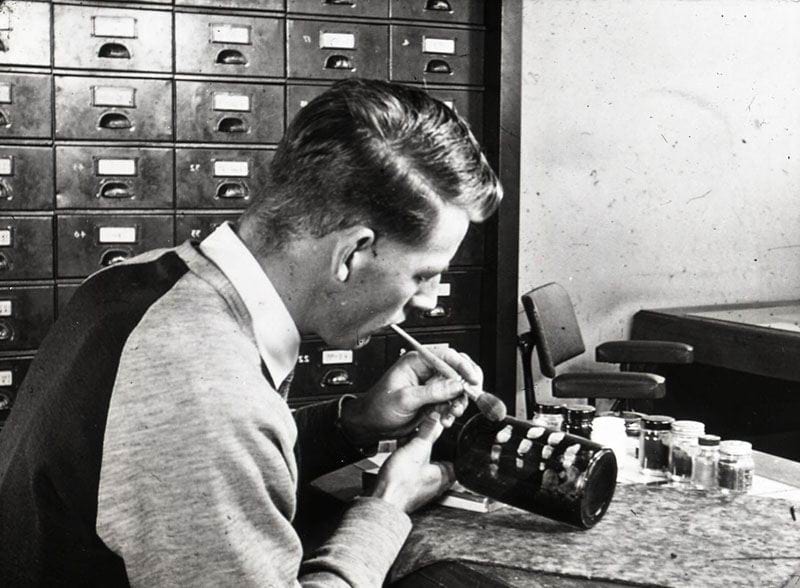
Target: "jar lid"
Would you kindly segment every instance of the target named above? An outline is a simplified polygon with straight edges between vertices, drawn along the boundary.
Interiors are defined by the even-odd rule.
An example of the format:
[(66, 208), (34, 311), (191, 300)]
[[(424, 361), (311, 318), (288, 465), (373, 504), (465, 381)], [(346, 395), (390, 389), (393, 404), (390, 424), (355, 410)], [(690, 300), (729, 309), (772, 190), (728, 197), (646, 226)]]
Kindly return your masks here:
[(655, 430), (670, 430), (671, 425), (674, 421), (673, 417), (662, 415), (650, 415), (648, 416), (644, 416), (642, 420), (644, 429)]
[(703, 434), (705, 431), (705, 426), (703, 422), (688, 420), (676, 420), (671, 424), (672, 431), (679, 433), (697, 435)]
[(611, 416), (602, 416), (594, 418), (593, 422), (593, 429), (598, 432), (605, 431), (615, 431), (624, 432), (624, 421), (621, 417)]
[(580, 404), (575, 405), (569, 405), (564, 408), (566, 408), (567, 416), (572, 416), (581, 417), (590, 416), (594, 414), (596, 410), (595, 406)]
[(733, 456), (740, 456), (749, 455), (752, 451), (752, 444), (748, 442), (736, 440), (729, 440), (725, 441), (722, 441), (719, 446), (720, 453), (724, 453)]
[(545, 414), (561, 414), (563, 411), (563, 405), (540, 404), (536, 404), (536, 411)]
[(719, 446), (721, 438), (719, 436), (710, 434), (704, 434), (699, 436), (698, 441), (699, 446)]

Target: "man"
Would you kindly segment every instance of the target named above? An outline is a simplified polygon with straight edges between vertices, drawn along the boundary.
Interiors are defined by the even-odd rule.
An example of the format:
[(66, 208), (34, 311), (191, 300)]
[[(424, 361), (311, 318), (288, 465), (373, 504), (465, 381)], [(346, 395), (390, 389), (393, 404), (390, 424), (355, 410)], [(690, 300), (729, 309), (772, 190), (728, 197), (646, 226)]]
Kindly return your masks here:
[[(481, 221), (495, 210), (502, 189), (465, 124), (448, 108), (421, 91), (378, 81), (353, 80), (339, 83), (304, 108), (289, 127), (272, 161), (271, 181), (235, 226), (223, 225), (201, 243), (152, 252), (95, 274), (79, 288), (33, 361), (0, 441), (0, 572), (6, 585), (207, 585), (211, 586), (380, 585), (411, 528), (407, 513), (442, 492), (454, 479), (450, 464), (430, 464), (431, 443), (465, 409), (464, 382), (438, 379), (415, 352), (404, 355), (366, 396), (340, 399), (291, 412), (285, 401), (302, 334), (317, 334), (334, 347), (358, 348), (377, 330), (403, 320), (410, 307), (433, 308), (438, 281), (472, 221)], [(356, 500), (331, 538), (315, 552), (304, 555), (293, 524), (298, 486), (355, 459), (378, 439), (414, 435), (383, 466), (374, 495)], [(481, 385), (481, 370), (467, 358), (451, 350), (441, 355), (471, 384)]]

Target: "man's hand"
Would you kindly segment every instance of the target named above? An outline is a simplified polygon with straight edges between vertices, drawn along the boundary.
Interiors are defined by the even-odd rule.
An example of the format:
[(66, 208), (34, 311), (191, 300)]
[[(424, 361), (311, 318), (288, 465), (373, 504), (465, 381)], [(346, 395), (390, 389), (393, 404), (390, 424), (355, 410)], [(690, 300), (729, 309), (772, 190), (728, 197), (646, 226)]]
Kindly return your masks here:
[(432, 446), (443, 430), (440, 412), (432, 411), (423, 418), (417, 433), (408, 443), (397, 449), (381, 467), (373, 495), (393, 504), (407, 513), (412, 512), (438, 496), (450, 487), (455, 480), (455, 476), (452, 464), (445, 462), (430, 463)]
[(416, 351), (407, 352), (392, 366), (378, 383), (365, 395), (345, 403), (342, 410), (342, 425), (349, 439), (358, 445), (365, 446), (382, 439), (398, 438), (409, 434), (415, 429), (425, 415), (437, 408), (442, 416), (441, 423), (444, 427), (449, 427), (455, 417), (461, 416), (467, 405), (467, 396), (463, 393), (465, 383), (483, 387), (483, 371), (467, 355), (451, 349), (433, 351), (451, 366), (463, 377), (464, 381), (446, 380), (431, 368)]

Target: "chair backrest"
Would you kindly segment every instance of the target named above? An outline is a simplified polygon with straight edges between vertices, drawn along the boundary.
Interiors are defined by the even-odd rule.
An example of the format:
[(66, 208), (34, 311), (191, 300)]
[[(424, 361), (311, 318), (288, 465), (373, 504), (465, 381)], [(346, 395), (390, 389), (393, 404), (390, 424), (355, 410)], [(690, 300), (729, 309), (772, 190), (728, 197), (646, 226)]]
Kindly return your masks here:
[(532, 335), (539, 359), (541, 372), (547, 377), (552, 378), (556, 375), (555, 367), (564, 362), (583, 353), (585, 348), (572, 302), (566, 290), (559, 284), (552, 282), (532, 290), (521, 297), (526, 314), (532, 330)]

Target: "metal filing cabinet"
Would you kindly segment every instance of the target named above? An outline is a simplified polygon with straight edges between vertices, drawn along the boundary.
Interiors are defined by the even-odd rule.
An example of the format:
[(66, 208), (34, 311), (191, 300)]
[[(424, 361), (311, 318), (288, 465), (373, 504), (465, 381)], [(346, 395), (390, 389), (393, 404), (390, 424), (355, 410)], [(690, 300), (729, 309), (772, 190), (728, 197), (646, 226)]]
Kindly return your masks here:
[(60, 216), (57, 221), (58, 265), (58, 277), (65, 278), (85, 277), (98, 270), (152, 249), (173, 246), (174, 220), (171, 215), (120, 215), (80, 215)]
[(212, 214), (194, 213), (180, 213), (176, 216), (175, 241), (177, 245), (187, 240), (200, 241), (206, 237), (222, 224), (226, 221), (234, 222), (239, 218), (239, 213), (216, 213)]
[(437, 304), (433, 309), (425, 310), (415, 309), (408, 317), (404, 324), (409, 327), (436, 327), (450, 325), (478, 324), (480, 317), (481, 291), (481, 273), (479, 269), (469, 271), (450, 271), (443, 274), (437, 291)]
[[(466, 353), (478, 364), (480, 360), (479, 328), (451, 330), (433, 333), (427, 332), (417, 332), (414, 336), (422, 344), (432, 350), (442, 350), (450, 348)], [(392, 335), (387, 338), (386, 349), (387, 360), (389, 364), (393, 363), (409, 350), (407, 343), (400, 336)]]
[(166, 141), (172, 139), (172, 84), (167, 80), (128, 78), (55, 76), (56, 139), (134, 140)]
[(52, 138), (52, 94), (50, 77), (42, 74), (24, 74), (0, 73), (0, 138)]
[(175, 6), (192, 6), (213, 7), (225, 10), (231, 9), (234, 10), (244, 9), (256, 11), (282, 11), (284, 7), (284, 0), (175, 0)]
[(269, 176), (269, 166), (274, 152), (270, 150), (243, 149), (235, 150), (213, 149), (177, 149), (175, 154), (176, 168), (176, 189), (177, 207), (182, 208), (245, 208), (267, 183)]
[(362, 17), (384, 18), (388, 17), (388, 0), (287, 0), (287, 13), (304, 13), (339, 18)]
[(56, 208), (173, 208), (173, 168), (172, 153), (170, 149), (147, 148), (83, 147), (70, 146), (56, 148)]
[(67, 5), (54, 5), (54, 63), (55, 67), (136, 71), (170, 72), (172, 65), (172, 15), (165, 11), (116, 8), (83, 7)]
[(51, 147), (37, 146), (20, 146), (2, 145), (0, 149), (0, 210), (48, 210), (53, 208), (53, 155)]
[(478, 85), (483, 84), (483, 32), (474, 30), (392, 25), (391, 30), (391, 51), (392, 79), (401, 82), (419, 82), (439, 84), (461, 84)]
[(57, 284), (56, 291), (56, 317), (60, 316), (64, 311), (68, 302), (69, 302), (73, 295), (80, 285), (80, 283), (62, 283)]
[(20, 386), (28, 370), (31, 361), (31, 357), (22, 357), (18, 358), (6, 358), (0, 359), (0, 431), (5, 422), (13, 406), (16, 397), (16, 393)]
[(5, 65), (38, 66), (50, 66), (50, 50), (51, 29), (50, 24), (50, 3), (7, 0), (0, 4), (0, 64)]
[(484, 3), (470, 0), (391, 0), (390, 5), (391, 17), (396, 19), (421, 20), (451, 23), (466, 23), (480, 25), (484, 23)]
[(0, 287), (0, 351), (29, 350), (37, 348), (54, 320), (54, 289), (52, 285), (37, 286)]
[(48, 279), (53, 277), (53, 220), (51, 216), (0, 216), (0, 280)]

